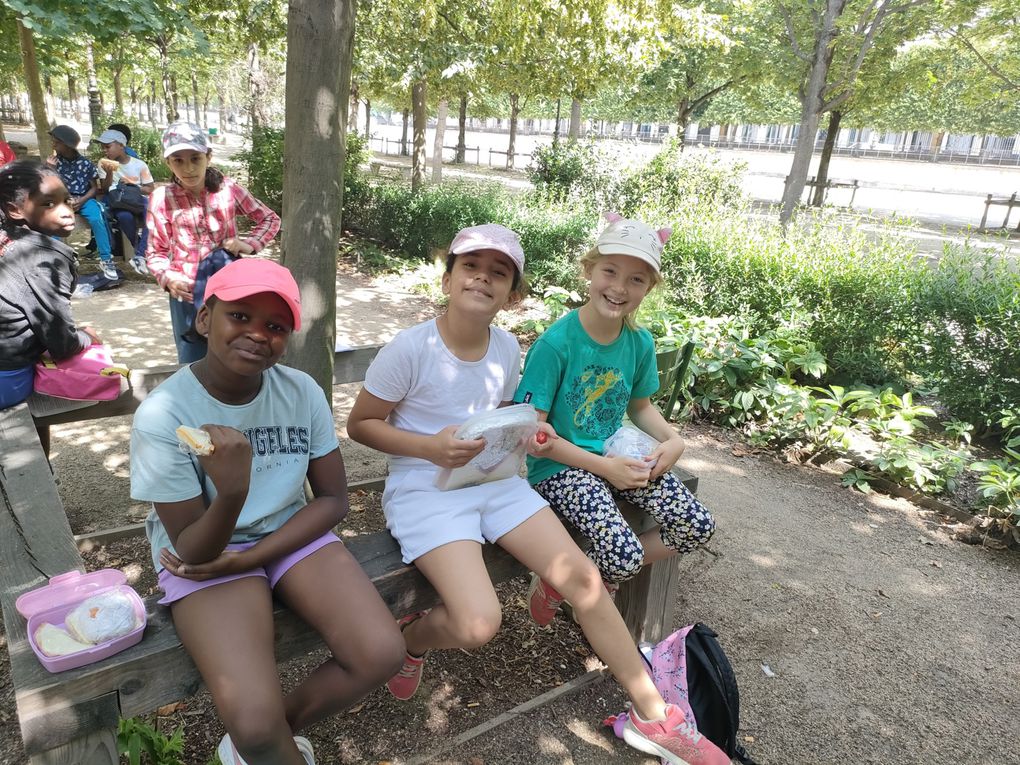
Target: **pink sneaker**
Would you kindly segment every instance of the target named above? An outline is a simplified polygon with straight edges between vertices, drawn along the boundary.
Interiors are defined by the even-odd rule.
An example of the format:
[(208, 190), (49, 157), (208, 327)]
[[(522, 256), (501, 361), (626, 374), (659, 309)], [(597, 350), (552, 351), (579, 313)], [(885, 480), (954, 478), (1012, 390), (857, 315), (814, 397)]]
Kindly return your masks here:
[[(387, 688), (394, 697), (402, 701), (406, 701), (412, 698), (417, 691), (421, 681), (424, 664), (427, 654), (418, 658), (405, 651), (405, 657), (401, 668), (396, 675), (387, 682)], [(403, 616), (397, 622), (402, 632), (408, 625), (428, 614), (427, 610)]]
[(536, 574), (532, 573), (528, 596), (529, 614), (535, 623), (543, 627), (550, 624), (563, 602), (562, 596), (550, 585), (544, 581)]
[(682, 710), (673, 704), (666, 707), (667, 716), (665, 720), (646, 722), (639, 720), (633, 710), (624, 726), (623, 738), (626, 743), (636, 749), (661, 758), (672, 765), (730, 765), (731, 760), (718, 746), (698, 732), (695, 726), (688, 722)]

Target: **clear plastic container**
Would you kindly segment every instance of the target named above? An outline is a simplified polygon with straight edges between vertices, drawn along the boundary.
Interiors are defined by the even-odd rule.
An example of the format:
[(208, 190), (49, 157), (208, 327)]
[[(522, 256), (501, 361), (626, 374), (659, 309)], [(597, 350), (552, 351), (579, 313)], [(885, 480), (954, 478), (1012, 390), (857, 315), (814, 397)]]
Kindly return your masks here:
[(467, 464), (458, 468), (441, 470), (435, 480), (436, 487), (442, 490), (449, 490), (507, 478), (520, 473), (528, 442), (538, 430), (538, 418), (536, 409), (531, 404), (518, 404), (477, 414), (471, 417), (458, 428), (455, 434), (456, 438), (466, 440), (484, 438), (486, 442), (484, 449)]
[[(49, 584), (18, 596), (15, 607), (28, 622), (27, 629), (29, 642), (38, 659), (47, 670), (55, 673), (104, 659), (138, 643), (142, 638), (146, 622), (145, 604), (134, 589), (127, 585), (124, 573), (115, 569), (104, 569), (85, 574), (74, 570), (51, 578)], [(127, 633), (64, 655), (47, 655), (37, 643), (36, 633), (45, 623), (66, 631), (65, 618), (84, 600), (110, 592), (122, 593), (131, 601), (135, 616), (134, 627)]]
[[(603, 442), (603, 452), (604, 456), (623, 456), (641, 460), (652, 454), (661, 443), (640, 429), (627, 425), (623, 425)], [(649, 463), (649, 469), (654, 468), (654, 463)]]

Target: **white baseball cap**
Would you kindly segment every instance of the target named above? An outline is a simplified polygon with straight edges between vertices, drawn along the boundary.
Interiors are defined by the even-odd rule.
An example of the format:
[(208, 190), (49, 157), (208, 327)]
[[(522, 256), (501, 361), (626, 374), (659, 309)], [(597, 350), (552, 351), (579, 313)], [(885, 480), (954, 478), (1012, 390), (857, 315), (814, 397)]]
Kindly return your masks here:
[(199, 125), (185, 121), (178, 121), (168, 126), (162, 137), (164, 159), (168, 157), (173, 153), (182, 150), (191, 150), (203, 153), (208, 151), (208, 141), (206, 133)]
[(599, 253), (603, 255), (618, 254), (635, 257), (651, 265), (657, 274), (661, 272), (661, 259), (663, 248), (673, 229), (667, 227), (655, 230), (641, 221), (625, 218), (615, 213), (606, 213), (605, 216), (609, 223), (599, 236), (596, 245)]
[(449, 252), (454, 255), (461, 254), (482, 250), (495, 250), (508, 256), (522, 275), (524, 271), (525, 255), (517, 233), (499, 224), (484, 224), (476, 226), (465, 228), (458, 232), (450, 246)]
[(101, 144), (109, 144), (114, 142), (118, 142), (125, 146), (127, 145), (128, 141), (124, 133), (120, 131), (107, 129), (95, 140)]

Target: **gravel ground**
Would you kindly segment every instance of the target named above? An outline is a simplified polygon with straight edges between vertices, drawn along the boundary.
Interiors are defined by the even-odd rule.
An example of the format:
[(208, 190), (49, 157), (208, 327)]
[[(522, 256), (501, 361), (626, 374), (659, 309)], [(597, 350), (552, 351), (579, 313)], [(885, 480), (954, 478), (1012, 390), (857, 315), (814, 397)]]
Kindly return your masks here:
[[(761, 765), (857, 763), (939, 765), (1020, 763), (1014, 722), (1020, 671), (1014, 652), (1020, 638), (1020, 558), (1015, 554), (955, 542), (948, 524), (902, 500), (844, 490), (831, 470), (794, 465), (738, 447), (731, 433), (716, 428), (687, 427), (688, 450), (681, 464), (701, 477), (700, 495), (719, 520), (711, 552), (691, 554), (679, 600), (678, 625), (700, 620), (718, 631), (741, 684), (743, 743)], [(475, 652), (448, 652), (431, 658), (423, 694), (401, 705), (380, 691), (344, 715), (307, 731), (322, 763), (407, 763), (537, 694), (583, 674), (594, 664), (582, 636), (567, 619), (558, 619), (551, 630), (537, 630), (527, 621), (523, 580), (501, 587), (506, 613), (503, 630), (493, 643)], [(624, 703), (611, 679), (538, 709), (427, 760), (446, 765), (653, 763), (614, 739), (598, 723)], [(55, 428), (53, 458), (72, 529), (78, 533), (139, 520), (145, 509), (127, 501), (127, 418)], [(165, 296), (133, 276), (123, 288), (74, 303), (79, 322), (92, 324), (129, 366), (172, 361)], [(339, 278), (339, 320), (349, 344), (374, 342), (431, 314), (434, 308), (396, 279), (369, 279), (344, 267)], [(163, 731), (185, 725), (188, 765), (206, 763), (222, 731), (203, 693), (152, 718)], [(0, 635), (0, 765), (23, 763), (4, 639)], [(89, 552), (88, 567), (123, 567), (143, 594), (153, 586), (145, 545), (135, 542)], [(380, 527), (377, 495), (354, 496), (347, 534)], [(352, 479), (380, 473), (380, 457), (344, 441), (344, 454)], [(341, 429), (355, 389), (336, 389), (336, 417)], [(290, 677), (320, 658), (313, 657), (282, 669)]]

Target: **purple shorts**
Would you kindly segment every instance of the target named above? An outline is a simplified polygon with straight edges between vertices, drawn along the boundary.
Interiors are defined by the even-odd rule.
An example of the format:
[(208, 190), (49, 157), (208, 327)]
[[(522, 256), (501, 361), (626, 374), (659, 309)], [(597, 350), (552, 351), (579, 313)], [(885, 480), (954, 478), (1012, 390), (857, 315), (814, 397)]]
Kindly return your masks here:
[[(272, 589), (287, 571), (299, 562), (321, 548), (329, 544), (341, 541), (332, 531), (326, 533), (302, 547), (269, 564), (241, 573), (200, 581), (196, 581), (176, 576), (164, 568), (158, 573), (158, 584), (165, 593), (159, 604), (168, 605), (202, 589), (246, 577), (259, 577), (267, 579)], [(244, 550), (254, 546), (257, 542), (228, 544), (224, 550)]]

